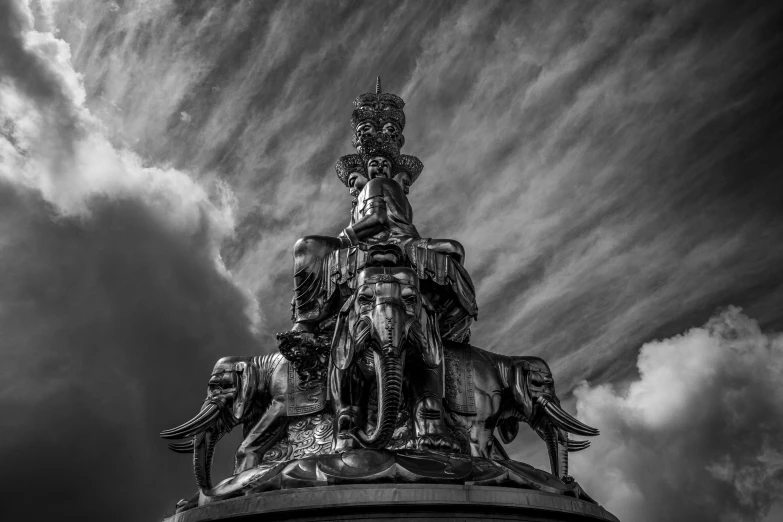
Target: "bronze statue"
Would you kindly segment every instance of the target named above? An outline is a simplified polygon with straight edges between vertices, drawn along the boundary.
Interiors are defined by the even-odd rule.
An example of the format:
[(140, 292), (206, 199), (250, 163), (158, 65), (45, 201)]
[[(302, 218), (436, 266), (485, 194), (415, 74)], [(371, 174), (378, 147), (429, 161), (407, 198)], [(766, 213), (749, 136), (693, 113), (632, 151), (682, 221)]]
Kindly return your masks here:
[(326, 404), (326, 389), (324, 376), (303, 380), (300, 375), (281, 353), (271, 355), (250, 357), (224, 357), (216, 363), (208, 384), (207, 396), (198, 415), (179, 426), (161, 433), (161, 437), (173, 439), (191, 439), (188, 443), (170, 444), (171, 449), (180, 452), (194, 451), (194, 470), (199, 487), (203, 490), (212, 488), (210, 476), (211, 461), (215, 443), (225, 434), (242, 423), (244, 439), (237, 450), (234, 473), (238, 473), (258, 465), (265, 452), (282, 436), (289, 418), (313, 414), (322, 411)]
[[(464, 266), (465, 249), (455, 240), (422, 238), (413, 223), (412, 209), (406, 195), (424, 168), (417, 158), (400, 154), (405, 123), (403, 99), (381, 91), (379, 78), (374, 92), (356, 97), (351, 121), (355, 153), (339, 158), (336, 173), (351, 192), (352, 206), (349, 224), (338, 236), (305, 236), (294, 246), (293, 330), (278, 335), (279, 354), (223, 358), (216, 364), (209, 382), (207, 397), (198, 414), (183, 425), (161, 433), (162, 437), (183, 440), (169, 445), (173, 451), (192, 453), (199, 495), (178, 505), (178, 512), (218, 500), (270, 490), (371, 481), (440, 482), (530, 488), (592, 501), (568, 474), (568, 452), (586, 449), (590, 442), (569, 440), (568, 433), (594, 437), (599, 433), (561, 409), (550, 368), (540, 357), (499, 355), (469, 345), (471, 324), (478, 314), (473, 284)], [(511, 460), (494, 433), (507, 445), (517, 436), (520, 421), (528, 424), (547, 444), (551, 474)], [(241, 424), (244, 438), (237, 452), (233, 475), (214, 486), (211, 479), (211, 459), (217, 439)]]
[(555, 393), (554, 382), (549, 366), (541, 358), (522, 356), (505, 356), (467, 345), (446, 341), (446, 401), (448, 412), (447, 423), (462, 435), (463, 447), (468, 446), (471, 455), (490, 459), (496, 444), (494, 433), (496, 428), (504, 444), (511, 443), (517, 435), (520, 421), (526, 422), (545, 440), (550, 457), (551, 473), (560, 478), (568, 477), (567, 452), (588, 448), (589, 441), (568, 441), (568, 433), (590, 436), (599, 435), (598, 430), (585, 425), (563, 410)]
[(336, 164), (337, 175), (355, 196), (350, 223), (337, 237), (321, 236), (307, 236), (297, 241), (294, 250), (294, 298), (292, 302), (294, 330), (308, 333), (318, 331), (321, 323), (329, 319), (355, 289), (354, 277), (367, 261), (363, 246), (377, 244), (396, 244), (406, 253), (406, 262), (417, 270), (419, 277), (427, 282), (425, 292), (440, 312), (441, 333), (445, 339), (461, 341), (469, 339), (470, 322), (478, 315), (473, 284), (463, 265), (465, 256), (464, 249), (458, 242), (451, 240), (422, 238), (413, 224), (412, 210), (406, 195), (410, 185), (419, 177), (423, 167), (417, 158), (400, 154), (399, 149), (404, 143), (404, 102), (397, 96), (382, 92), (378, 81), (375, 94), (367, 93), (356, 98), (352, 115), (353, 143), (358, 153), (341, 157)]
[[(376, 264), (386, 261), (391, 267), (367, 267), (357, 275), (357, 290), (341, 310), (334, 336), (330, 369), (330, 391), (336, 418), (336, 451), (355, 448), (354, 441), (364, 448), (384, 448), (391, 442), (405, 390), (415, 425), (415, 448), (455, 452), (460, 450), (445, 427), (442, 402), (443, 376), (442, 356), (443, 350), (434, 309), (420, 293), (418, 276), (414, 270), (397, 266), (403, 252), (387, 247), (371, 249), (371, 263)], [(377, 420), (374, 432), (368, 436), (362, 427), (367, 423), (369, 381), (374, 379), (377, 386)]]

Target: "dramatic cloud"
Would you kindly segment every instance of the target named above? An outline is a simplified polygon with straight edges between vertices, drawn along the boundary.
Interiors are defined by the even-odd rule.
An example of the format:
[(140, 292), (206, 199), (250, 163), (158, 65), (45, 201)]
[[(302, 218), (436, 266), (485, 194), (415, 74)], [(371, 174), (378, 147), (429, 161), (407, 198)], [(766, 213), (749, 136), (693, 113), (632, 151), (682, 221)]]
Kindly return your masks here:
[(593, 387), (583, 383), (575, 391), (580, 418), (603, 431), (589, 450), (575, 455), (572, 463), (574, 472), (589, 491), (604, 502), (622, 520), (642, 522), (663, 520), (714, 521), (739, 521), (762, 520), (774, 502), (783, 501), (783, 399), (783, 334), (763, 334), (758, 325), (735, 308), (730, 308), (700, 327), (669, 339), (651, 342), (641, 347), (638, 363), (640, 377), (621, 391), (609, 383)]
[[(0, 399), (1, 456), (5, 469), (13, 471), (3, 480), (3, 488), (13, 500), (0, 507), (4, 520), (24, 518), (139, 519), (163, 513), (189, 479), (187, 465), (175, 470), (163, 464), (167, 451), (155, 434), (184, 413), (173, 407), (177, 396), (197, 404), (203, 391), (203, 379), (216, 358), (228, 351), (260, 352), (253, 330), (257, 321), (255, 300), (234, 284), (222, 263), (218, 247), (233, 229), (230, 189), (217, 185), (211, 195), (185, 173), (171, 168), (144, 167), (135, 152), (115, 148), (105, 136), (103, 125), (83, 105), (85, 97), (80, 76), (71, 67), (69, 47), (21, 5), (3, 3), (0, 18), (6, 26), (0, 74), (0, 114), (3, 138), (0, 142)], [(128, 502), (131, 491), (150, 499), (144, 503)], [(159, 491), (167, 491), (167, 500), (158, 499)]]
[[(273, 333), (290, 328), (291, 246), (303, 234), (335, 234), (346, 225), (350, 203), (332, 168), (338, 156), (351, 152), (348, 122), (353, 97), (372, 88), (376, 74), (407, 102), (406, 153), (420, 156), (426, 169), (410, 194), (417, 227), (426, 235), (462, 241), (481, 307), (473, 342), (496, 351), (541, 355), (552, 363), (563, 400), (585, 378), (594, 386), (579, 393), (607, 425), (593, 452), (613, 462), (606, 444), (618, 437), (608, 426), (635, 426), (621, 412), (612, 417), (601, 403), (643, 408), (622, 386), (639, 378), (634, 364), (639, 345), (679, 334), (707, 321), (718, 306), (739, 305), (766, 331), (783, 331), (779, 308), (783, 282), (781, 143), (781, 6), (728, 1), (590, 2), (261, 2), (37, 0), (0, 2), (0, 357), (1, 459), (14, 476), (5, 476), (3, 490), (20, 501), (0, 508), (71, 513), (84, 519), (157, 518), (193, 488), (186, 459), (168, 453), (155, 433), (190, 416), (202, 397), (205, 375), (220, 355), (260, 353), (274, 349)], [(745, 454), (719, 435), (722, 447), (705, 443), (705, 458), (679, 461), (686, 472), (702, 464), (706, 496), (725, 483), (725, 507), (738, 513), (760, 512), (767, 501), (745, 477), (754, 447), (773, 469), (776, 447), (749, 436)], [(655, 505), (592, 482), (585, 485), (610, 511)], [(651, 500), (668, 488), (640, 480), (630, 468), (614, 468), (638, 486), (651, 487)], [(725, 359), (694, 350), (721, 369)], [(696, 445), (706, 434), (702, 423), (688, 443)], [(544, 467), (540, 440), (532, 462)], [(746, 393), (738, 380), (724, 392)]]

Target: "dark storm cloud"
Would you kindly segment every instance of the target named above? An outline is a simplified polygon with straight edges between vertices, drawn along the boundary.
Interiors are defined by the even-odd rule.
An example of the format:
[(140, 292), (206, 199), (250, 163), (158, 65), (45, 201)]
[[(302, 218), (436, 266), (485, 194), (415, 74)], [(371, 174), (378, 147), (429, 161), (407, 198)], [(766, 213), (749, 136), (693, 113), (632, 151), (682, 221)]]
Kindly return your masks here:
[[(199, 405), (211, 364), (225, 352), (263, 352), (254, 331), (254, 303), (229, 277), (219, 259), (217, 246), (231, 227), (231, 205), (227, 193), (216, 186), (211, 197), (184, 173), (164, 168), (142, 168), (133, 152), (114, 149), (104, 137), (102, 125), (81, 105), (84, 92), (71, 66), (68, 45), (52, 36), (45, 20), (32, 20), (27, 6), (3, 4), (3, 23), (16, 32), (2, 34), (8, 44), (0, 48), (4, 68), (0, 83), (0, 112), (3, 130), (0, 145), (0, 406), (0, 457), (8, 473), (2, 487), (13, 500), (0, 507), (2, 519), (39, 518), (136, 520), (164, 512), (189, 481), (188, 466), (166, 466), (167, 450), (155, 434), (184, 414), (178, 401)], [(146, 503), (129, 501), (132, 490), (150, 499)]]
[[(0, 458), (13, 475), (5, 477), (3, 490), (13, 499), (0, 509), (10, 521), (34, 514), (41, 518), (140, 520), (170, 508), (171, 502), (186, 494), (191, 479), (187, 459), (170, 462), (156, 432), (186, 417), (182, 404), (199, 405), (212, 363), (223, 353), (259, 351), (244, 312), (245, 299), (236, 287), (215, 270), (205, 230), (189, 238), (167, 229), (139, 201), (93, 201), (91, 220), (86, 223), (78, 218), (58, 218), (51, 206), (29, 191), (0, 185), (0, 220), (4, 247), (0, 253), (0, 285), (2, 289), (0, 393), (0, 429), (5, 433), (0, 444)], [(138, 494), (149, 500), (140, 503), (129, 500)]]
[[(410, 194), (417, 227), (427, 236), (455, 238), (464, 243), (481, 310), (473, 342), (498, 351), (544, 355), (553, 365), (563, 398), (584, 377), (597, 384), (635, 380), (638, 347), (654, 338), (667, 338), (706, 321), (718, 306), (738, 304), (764, 328), (783, 329), (777, 310), (783, 290), (783, 262), (780, 165), (780, 7), (733, 2), (230, 2), (96, 2), (84, 0), (17, 8), (4, 2), (2, 61), (10, 81), (0, 78), (0, 167), (7, 218), (0, 241), (4, 288), (0, 293), (5, 351), (35, 362), (19, 372), (7, 366), (3, 408), (52, 415), (62, 433), (44, 438), (57, 469), (76, 467), (76, 454), (56, 450), (72, 446), (88, 427), (95, 436), (84, 458), (91, 463), (112, 459), (116, 483), (89, 475), (91, 491), (70, 489), (57, 499), (81, 514), (96, 496), (106, 499), (104, 514), (126, 492), (147, 488), (128, 519), (156, 517), (191, 488), (185, 459), (164, 455), (154, 433), (191, 415), (215, 357), (270, 350), (271, 333), (289, 328), (291, 244), (304, 233), (337, 233), (348, 221), (349, 197), (331, 169), (338, 156), (351, 152), (348, 120), (354, 95), (373, 89), (375, 74), (407, 101), (406, 153), (420, 156), (426, 169)], [(115, 379), (105, 398), (81, 384), (81, 371), (106, 384), (99, 367)], [(20, 435), (0, 451), (29, 456), (36, 446)], [(261, 322), (231, 278), (264, 302)], [(16, 433), (44, 432), (43, 425), (15, 420)], [(26, 388), (31, 373), (47, 376), (43, 388)], [(256, 347), (250, 329), (255, 319), (265, 345)], [(232, 274), (224, 273), (218, 247)]]

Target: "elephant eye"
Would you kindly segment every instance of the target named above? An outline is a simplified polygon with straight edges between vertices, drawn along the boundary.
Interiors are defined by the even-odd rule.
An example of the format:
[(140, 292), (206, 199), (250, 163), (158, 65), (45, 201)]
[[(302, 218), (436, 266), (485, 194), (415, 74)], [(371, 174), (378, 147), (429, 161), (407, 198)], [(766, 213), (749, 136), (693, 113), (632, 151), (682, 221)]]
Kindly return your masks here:
[(365, 289), (360, 292), (358, 296), (358, 300), (360, 304), (367, 304), (372, 303), (372, 302), (374, 298), (372, 291), (369, 289)]

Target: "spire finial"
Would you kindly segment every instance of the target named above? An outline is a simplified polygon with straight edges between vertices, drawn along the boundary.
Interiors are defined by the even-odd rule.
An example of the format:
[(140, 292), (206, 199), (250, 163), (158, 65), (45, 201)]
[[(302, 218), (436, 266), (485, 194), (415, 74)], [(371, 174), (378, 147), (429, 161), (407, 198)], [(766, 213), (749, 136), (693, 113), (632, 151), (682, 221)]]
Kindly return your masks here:
[(382, 91), (381, 88), (381, 80), (380, 76), (377, 76), (376, 85), (376, 95), (380, 95)]

